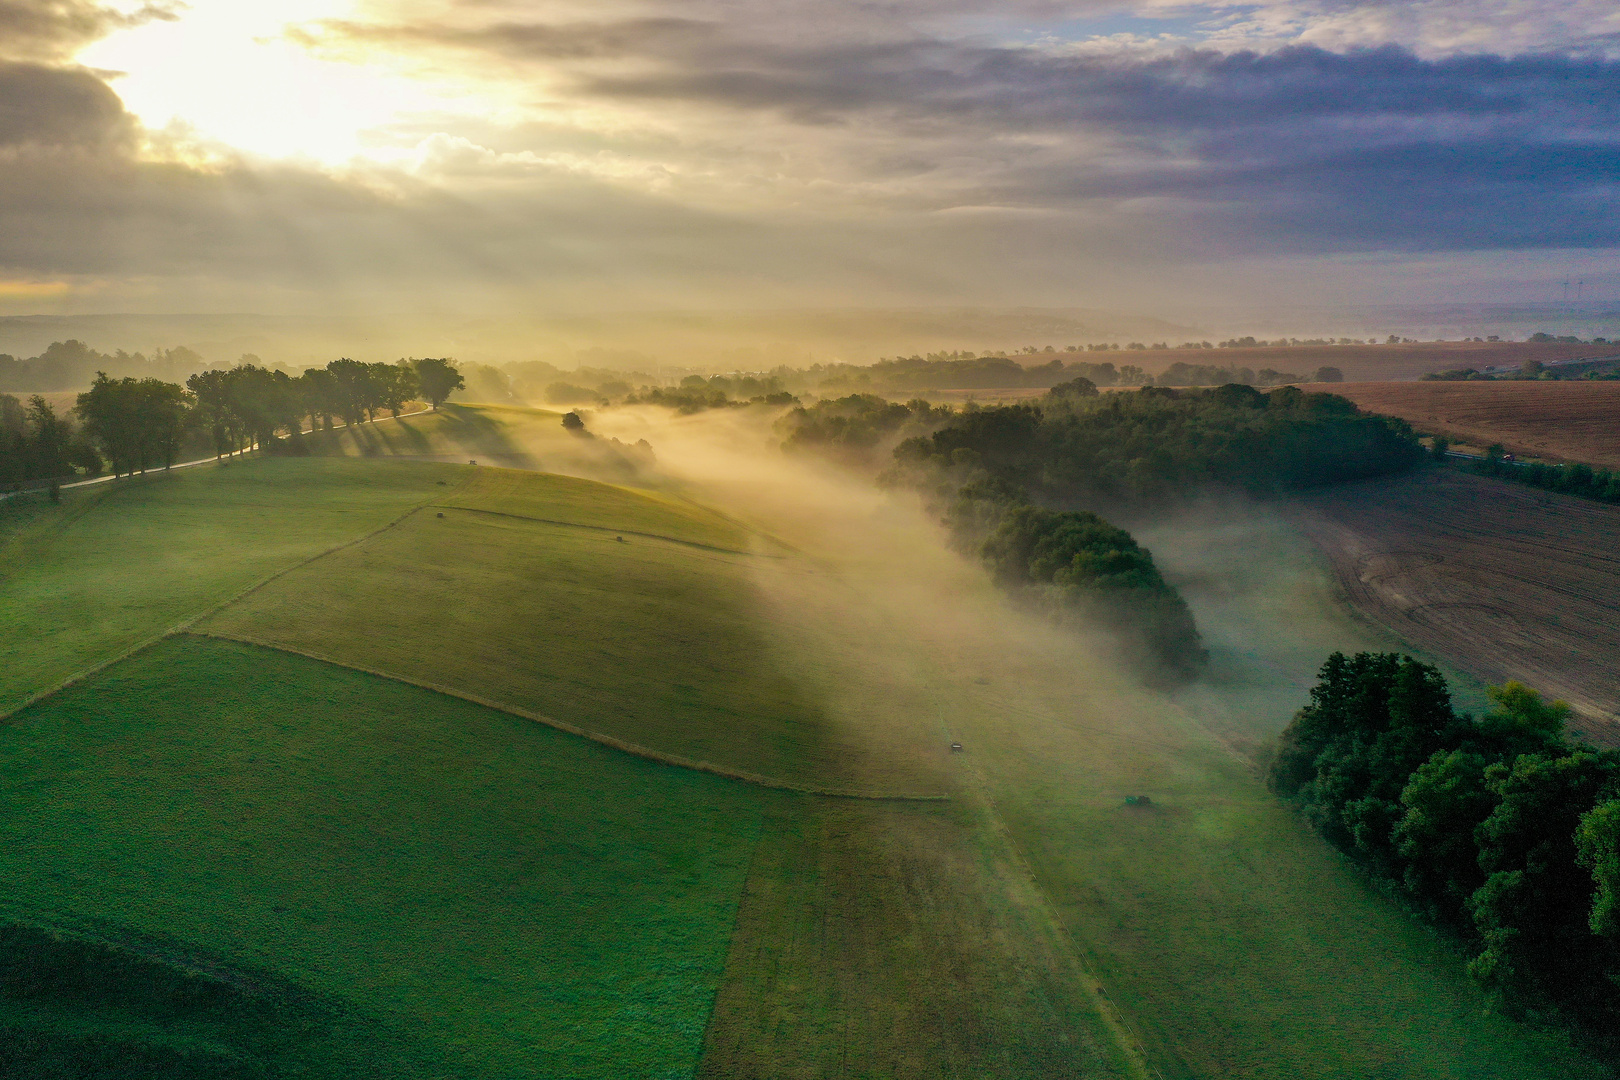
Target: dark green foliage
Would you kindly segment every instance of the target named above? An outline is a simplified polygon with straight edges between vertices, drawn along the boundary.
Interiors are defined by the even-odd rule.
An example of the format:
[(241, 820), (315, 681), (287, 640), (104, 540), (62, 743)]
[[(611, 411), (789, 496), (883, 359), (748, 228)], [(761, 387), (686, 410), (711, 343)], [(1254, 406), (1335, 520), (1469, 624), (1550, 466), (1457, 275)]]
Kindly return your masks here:
[(1613, 756), (1559, 750), (1522, 756), (1489, 767), (1486, 781), (1498, 804), (1475, 832), (1479, 865), (1488, 877), (1468, 903), (1485, 948), (1470, 966), (1475, 976), (1517, 1005), (1556, 1002), (1585, 1018), (1616, 1017), (1603, 1000), (1608, 994), (1601, 969), (1590, 962), (1596, 949), (1591, 928), (1592, 875), (1578, 863), (1575, 832), (1584, 814), (1593, 807), (1617, 771)]
[(811, 449), (829, 451), (847, 456), (861, 456), (883, 440), (907, 429), (925, 430), (950, 416), (948, 407), (935, 407), (919, 399), (901, 405), (871, 394), (851, 394), (842, 398), (822, 400), (811, 406), (793, 408), (777, 422), (776, 429), (786, 435), (782, 449), (792, 451)]
[(172, 466), (182, 443), (191, 399), (185, 388), (153, 378), (114, 380), (99, 372), (89, 391), (78, 396), (76, 410), (84, 420), (86, 433), (102, 448), (115, 474), (134, 473), (155, 465)]
[(1322, 681), (1312, 692), (1312, 700), (1284, 733), (1272, 773), (1273, 789), (1298, 801), (1309, 817), (1334, 844), (1383, 868), (1392, 865), (1394, 827), (1404, 814), (1400, 796), (1411, 774), (1430, 756), (1456, 739), (1448, 691), (1443, 678), (1431, 667), (1397, 654), (1359, 654), (1351, 659), (1336, 653), (1321, 670)]
[(453, 361), (446, 358), (423, 358), (410, 361), (422, 394), (426, 396), (435, 411), (456, 390), (464, 389), (465, 381)]
[(1598, 887), (1594, 899), (1589, 926), (1593, 932), (1608, 939), (1610, 950), (1620, 946), (1620, 798), (1611, 798), (1584, 815), (1577, 834), (1580, 863), (1590, 870)]
[(1620, 503), (1620, 475), (1606, 469), (1595, 469), (1583, 463), (1568, 464), (1520, 463), (1510, 460), (1499, 443), (1489, 447), (1484, 457), (1467, 464), (1469, 468), (1481, 474), (1511, 480), (1547, 490), (1612, 503)]
[(1476, 954), (1469, 971), (1509, 1009), (1562, 1016), (1600, 1040), (1620, 1028), (1613, 982), (1620, 974), (1616, 946), (1615, 890), (1620, 883), (1620, 802), (1614, 802), (1620, 757), (1566, 742), (1563, 731), (1570, 709), (1514, 682), (1490, 690), (1497, 707), (1477, 720), (1453, 713), (1445, 681), (1434, 668), (1397, 654), (1333, 655), (1324, 666), (1310, 700), (1283, 735), (1268, 778), (1272, 790), (1297, 803), (1328, 840), (1470, 943)]
[(1060, 498), (1154, 497), (1180, 493), (1213, 482), (1263, 492), (1376, 476), (1408, 469), (1422, 458), (1423, 450), (1409, 427), (1400, 420), (1363, 413), (1346, 398), (1285, 387), (1263, 394), (1249, 386), (1231, 384), (1206, 391), (1178, 391), (1157, 387), (1093, 397), (1048, 396), (1040, 406), (1009, 406), (962, 413), (929, 437), (908, 441), (896, 451), (902, 469), (949, 469), (960, 450), (973, 450), (975, 464), (997, 477), (1040, 494)]
[(1004, 583), (1036, 587), (1048, 606), (1063, 614), (1074, 612), (1111, 626), (1146, 645), (1152, 656), (1152, 666), (1184, 679), (1196, 675), (1208, 661), (1190, 612), (1180, 595), (1163, 580), (1150, 555), (1127, 533), (1088, 511), (1051, 511), (1023, 505), (1010, 512), (983, 547), (984, 558)]
[(0, 490), (16, 489), (33, 482), (52, 481), (53, 498), (58, 490), (54, 483), (82, 469), (93, 475), (101, 470), (101, 458), (84, 432), (76, 429), (68, 419), (58, 416), (53, 406), (40, 395), (33, 396), (26, 407), (13, 396), (0, 394)]
[(1128, 532), (1087, 511), (1054, 511), (1031, 505), (1021, 491), (993, 478), (963, 487), (950, 507), (946, 518), (959, 546), (975, 550), (1001, 586), (1060, 621), (1075, 619), (1112, 628), (1147, 650), (1150, 672), (1182, 678), (1194, 676), (1208, 660), (1189, 610), (1177, 591), (1163, 580), (1148, 551), (1140, 547)]

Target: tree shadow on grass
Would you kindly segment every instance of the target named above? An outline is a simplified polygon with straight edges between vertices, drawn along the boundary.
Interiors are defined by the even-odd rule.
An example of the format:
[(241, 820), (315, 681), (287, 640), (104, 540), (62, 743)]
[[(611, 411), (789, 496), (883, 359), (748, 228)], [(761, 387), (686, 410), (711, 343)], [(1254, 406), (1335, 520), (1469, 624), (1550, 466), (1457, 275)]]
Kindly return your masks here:
[(350, 1075), (367, 1066), (377, 1042), (368, 1022), (337, 1001), (326, 1000), (276, 976), (227, 966), (176, 943), (117, 931), (87, 935), (14, 922), (0, 923), (0, 1074), (15, 1080), (73, 1077), (162, 1077), (166, 1080), (244, 1080), (279, 1074)]

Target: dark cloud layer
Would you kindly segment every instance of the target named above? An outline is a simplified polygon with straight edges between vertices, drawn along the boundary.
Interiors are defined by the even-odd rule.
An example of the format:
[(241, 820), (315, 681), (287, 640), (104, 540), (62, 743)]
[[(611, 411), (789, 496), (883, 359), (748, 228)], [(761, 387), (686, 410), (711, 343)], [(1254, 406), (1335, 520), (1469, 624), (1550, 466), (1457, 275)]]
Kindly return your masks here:
[[(832, 3), (822, 26), (800, 11), (795, 32), (688, 4), (677, 15), (569, 23), (321, 24), (292, 35), (312, 49), (363, 57), (369, 49), (462, 70), (514, 72), (513, 85), (611, 116), (599, 129), (490, 121), (426, 130), (419, 166), (342, 170), (219, 159), (205, 166), (143, 157), (143, 132), (100, 74), (67, 65), (72, 49), (130, 18), (89, 2), (0, 0), (0, 38), (34, 58), (0, 62), (0, 275), (211, 276), (278, 281), (295, 288), (360, 277), (386, 281), (739, 280), (864, 282), (902, 276), (951, 290), (989, 264), (1010, 284), (1067, 273), (1079, 256), (1141, 262), (1391, 251), (1416, 253), (1617, 247), (1620, 243), (1620, 63), (1595, 55), (1421, 56), (1406, 48), (1237, 50), (1006, 45), (922, 31), (920, 22), (840, 27)], [(508, 10), (481, 0), (458, 11)]]
[[(1600, 57), (1460, 55), (1428, 60), (1395, 46), (1336, 53), (1303, 45), (1271, 51), (1077, 52), (928, 39), (848, 40), (826, 35), (802, 44), (751, 37), (720, 21), (640, 20), (566, 25), (500, 23), (479, 28), (338, 26), (338, 33), (479, 51), (570, 73), (576, 94), (645, 108), (756, 114), (764, 124), (803, 129), (834, 156), (843, 131), (888, 139), (887, 150), (850, 164), (879, 181), (907, 173), (920, 191), (939, 161), (974, 162), (918, 201), (935, 209), (978, 203), (1058, 210), (1104, 201), (1175, 199), (1157, 212), (1185, 214), (1213, 236), (1246, 249), (1317, 250), (1605, 247), (1620, 241), (1620, 63)], [(1039, 151), (1017, 143), (1019, 135), (1040, 139)]]
[(97, 75), (81, 70), (55, 68), (38, 64), (0, 62), (0, 149), (26, 146), (47, 147), (128, 144), (135, 126), (116, 95)]

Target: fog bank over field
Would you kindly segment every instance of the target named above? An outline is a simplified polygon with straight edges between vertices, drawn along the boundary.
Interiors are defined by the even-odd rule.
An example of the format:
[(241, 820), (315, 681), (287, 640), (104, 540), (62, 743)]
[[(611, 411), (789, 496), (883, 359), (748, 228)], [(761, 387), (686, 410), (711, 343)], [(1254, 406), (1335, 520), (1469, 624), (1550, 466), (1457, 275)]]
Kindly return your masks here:
[[(654, 408), (620, 408), (591, 416), (591, 429), (628, 443), (645, 438), (655, 447), (659, 473), (672, 477), (682, 490), (782, 539), (827, 569), (812, 576), (763, 562), (759, 583), (789, 621), (800, 622), (805, 608), (817, 610), (821, 624), (844, 626), (872, 643), (871, 664), (888, 681), (916, 680), (916, 693), (928, 697), (929, 672), (1001, 679), (1009, 672), (1060, 712), (1181, 711), (1235, 747), (1249, 751), (1281, 729), (1305, 701), (1320, 665), (1330, 652), (1393, 647), (1391, 642), (1359, 622), (1336, 600), (1328, 566), (1308, 541), (1274, 510), (1243, 498), (1206, 499), (1157, 514), (1117, 517), (1147, 548), (1190, 605), (1212, 659), (1205, 676), (1172, 692), (1142, 686), (1113, 634), (1056, 628), (1043, 618), (1015, 607), (992, 583), (980, 563), (949, 550), (946, 531), (909, 491), (881, 491), (867, 478), (805, 454), (785, 455), (761, 410), (712, 411), (683, 418)], [(822, 671), (817, 681), (836, 686)]]

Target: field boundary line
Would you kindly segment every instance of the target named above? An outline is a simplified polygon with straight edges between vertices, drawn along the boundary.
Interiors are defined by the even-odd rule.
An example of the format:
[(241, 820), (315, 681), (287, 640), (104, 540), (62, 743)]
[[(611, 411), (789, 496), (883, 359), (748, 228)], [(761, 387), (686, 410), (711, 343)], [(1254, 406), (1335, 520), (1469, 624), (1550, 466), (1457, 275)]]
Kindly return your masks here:
[(191, 636), (250, 645), (304, 658), (423, 689), (536, 723), (657, 763), (702, 772), (767, 788), (823, 797), (877, 801), (914, 802), (950, 802), (950, 795), (871, 792), (801, 785), (667, 753), (574, 725), (545, 715), (464, 691), (334, 658), (323, 654), (245, 635), (179, 627), (164, 636)]
[(62, 691), (87, 679), (170, 636), (186, 632), (195, 624), (216, 614), (283, 576), (329, 555), (366, 541), (397, 526), (426, 506), (428, 501), (424, 500), (372, 531), (330, 547), (280, 569), (210, 606), (161, 631), (142, 639), (127, 649), (71, 674), (57, 683), (33, 694), (11, 709), (0, 711), (0, 723), (7, 723), (18, 713)]
[(471, 507), (432, 502), (431, 507), (506, 518), (569, 528), (583, 529), (662, 540), (680, 545), (699, 548), (705, 550), (748, 557), (777, 558), (785, 557), (734, 549), (647, 532), (552, 519), (548, 519)]

